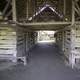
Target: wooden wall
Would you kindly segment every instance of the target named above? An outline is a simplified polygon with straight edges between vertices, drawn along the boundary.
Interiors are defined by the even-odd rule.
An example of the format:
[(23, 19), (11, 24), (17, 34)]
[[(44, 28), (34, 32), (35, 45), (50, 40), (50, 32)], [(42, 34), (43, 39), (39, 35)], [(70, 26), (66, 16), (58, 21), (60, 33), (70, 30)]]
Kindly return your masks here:
[(12, 60), (12, 57), (16, 57), (17, 51), (16, 49), (17, 45), (16, 47), (17, 41), (16, 40), (17, 36), (16, 38), (16, 32), (14, 28), (8, 27), (0, 27), (0, 59), (7, 59), (8, 58)]
[(4, 59), (8, 60), (12, 60), (13, 62), (17, 62), (17, 59), (21, 58), (22, 59), (23, 59), (27, 57), (28, 57), (28, 51), (35, 45), (37, 38), (37, 33), (35, 32), (30, 31), (26, 31), (25, 29), (18, 26), (13, 27), (11, 26), (7, 26), (7, 24), (4, 28), (4, 26), (0, 27), (0, 59), (3, 60), (1, 59), (6, 60)]
[[(66, 59), (70, 65), (73, 65), (71, 66), (78, 64), (76, 63), (80, 63), (80, 25), (76, 25), (76, 24), (73, 26), (71, 26), (64, 29), (56, 32), (56, 42), (60, 48), (63, 52), (65, 57), (66, 57)], [(78, 60), (77, 61), (77, 59), (78, 59)]]

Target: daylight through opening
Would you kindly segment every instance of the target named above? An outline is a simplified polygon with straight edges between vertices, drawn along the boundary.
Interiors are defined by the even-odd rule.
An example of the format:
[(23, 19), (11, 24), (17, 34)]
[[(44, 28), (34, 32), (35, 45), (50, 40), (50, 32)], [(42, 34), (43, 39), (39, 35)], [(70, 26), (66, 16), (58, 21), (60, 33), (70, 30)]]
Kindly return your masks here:
[(55, 42), (55, 38), (54, 35), (55, 31), (38, 31), (38, 35), (37, 40), (38, 43), (51, 42)]

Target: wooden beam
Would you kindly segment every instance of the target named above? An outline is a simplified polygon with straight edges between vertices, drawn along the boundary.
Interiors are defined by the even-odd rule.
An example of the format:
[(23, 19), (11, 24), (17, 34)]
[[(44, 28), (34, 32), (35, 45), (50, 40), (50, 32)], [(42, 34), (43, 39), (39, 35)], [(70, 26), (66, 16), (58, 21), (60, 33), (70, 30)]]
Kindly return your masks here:
[(3, 11), (3, 15), (5, 15), (6, 12), (9, 7), (11, 0), (8, 0), (8, 1)]
[(12, 11), (11, 9), (5, 16), (8, 17), (11, 15)]
[(16, 10), (16, 0), (12, 0), (12, 9), (13, 17), (13, 21), (17, 21)]
[[(65, 26), (63, 27), (68, 26), (73, 26), (70, 24), (72, 24), (71, 20), (70, 22), (62, 22), (64, 21), (58, 22), (38, 22), (26, 23), (22, 23), (15, 21), (17, 22), (15, 22), (11, 20), (8, 22), (11, 24), (16, 24), (20, 26), (27, 26), (25, 27), (30, 26)], [(74, 24), (80, 24), (80, 21), (75, 21)]]
[(77, 2), (75, 2), (75, 6), (76, 6), (80, 14), (80, 8)]
[[(10, 5), (12, 5), (12, 3), (10, 2)], [(9, 0), (6, 0), (8, 2)], [(12, 0), (11, 0), (12, 1)]]
[(28, 20), (29, 15), (28, 17), (29, 13), (29, 4), (28, 0), (27, 1), (27, 5), (26, 8), (27, 6), (26, 11), (26, 17)]
[(66, 0), (64, 0), (64, 7), (63, 12), (65, 16), (66, 13)]
[(40, 26), (53, 25), (59, 25), (57, 26), (66, 25), (71, 25), (71, 22), (40, 22), (28, 23), (22, 23), (16, 22), (16, 24), (23, 26)]
[(75, 21), (75, 4), (74, 0), (72, 0), (72, 25), (74, 25)]
[(76, 12), (78, 15), (79, 17), (80, 15), (80, 13), (76, 7), (74, 8)]

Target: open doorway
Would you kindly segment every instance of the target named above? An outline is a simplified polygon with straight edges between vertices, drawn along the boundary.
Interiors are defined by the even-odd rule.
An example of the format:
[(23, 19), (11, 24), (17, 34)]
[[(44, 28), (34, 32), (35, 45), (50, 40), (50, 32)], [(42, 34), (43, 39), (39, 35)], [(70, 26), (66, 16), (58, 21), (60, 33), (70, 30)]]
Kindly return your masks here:
[(55, 42), (55, 36), (54, 38), (55, 31), (38, 31), (38, 35), (37, 40), (38, 43), (44, 43)]

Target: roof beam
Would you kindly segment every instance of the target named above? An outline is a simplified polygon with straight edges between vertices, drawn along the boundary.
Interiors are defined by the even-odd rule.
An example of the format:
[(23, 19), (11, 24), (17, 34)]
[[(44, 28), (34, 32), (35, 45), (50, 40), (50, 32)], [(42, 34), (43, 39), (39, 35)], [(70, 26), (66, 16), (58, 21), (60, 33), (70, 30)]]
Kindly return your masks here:
[(12, 11), (11, 9), (5, 16), (8, 17), (11, 15)]
[(74, 8), (76, 12), (80, 17), (80, 13), (76, 7)]
[(79, 12), (80, 12), (80, 8), (77, 2), (75, 2), (75, 6), (76, 6)]
[(30, 21), (35, 17), (45, 10), (47, 8), (48, 8), (58, 15), (60, 18), (63, 18), (63, 15), (62, 15), (55, 10), (51, 5), (47, 4), (45, 5), (37, 12), (31, 17), (28, 19)]
[(11, 0), (8, 0), (8, 1), (3, 11), (3, 15), (5, 15), (6, 12), (9, 7)]

